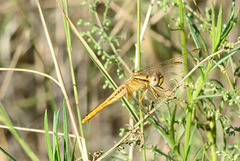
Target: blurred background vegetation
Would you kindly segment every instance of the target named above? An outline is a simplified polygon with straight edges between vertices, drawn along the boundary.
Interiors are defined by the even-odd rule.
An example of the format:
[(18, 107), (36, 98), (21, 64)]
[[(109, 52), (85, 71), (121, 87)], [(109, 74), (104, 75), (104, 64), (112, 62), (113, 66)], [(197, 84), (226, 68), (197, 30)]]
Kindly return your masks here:
[[(44, 113), (48, 108), (49, 129), (52, 129), (53, 112), (62, 108), (63, 93), (56, 83), (40, 75), (27, 72), (19, 72), (8, 71), (3, 68), (14, 68), (29, 69), (45, 73), (57, 79), (57, 74), (44, 31), (35, 0), (0, 0), (0, 7), (0, 103), (15, 127), (29, 128), (27, 131), (17, 130), (21, 137), (40, 160), (47, 160), (48, 158), (44, 134), (30, 131), (29, 129), (44, 129)], [(86, 1), (68, 0), (69, 17), (88, 44), (100, 60), (117, 85), (121, 85), (131, 74), (134, 69), (135, 57), (135, 46), (137, 39), (137, 1), (127, 0), (116, 0)], [(166, 60), (181, 54), (181, 41), (179, 27), (179, 17), (178, 2), (166, 0), (156, 0), (152, 6), (151, 14), (141, 43), (142, 61), (142, 66), (150, 66), (161, 61)], [(71, 52), (73, 68), (75, 73), (79, 104), (82, 117), (109, 96), (113, 90), (110, 84), (90, 59), (86, 51), (73, 32), (71, 38)], [(102, 112), (83, 127), (89, 153), (109, 150), (120, 138), (119, 133), (121, 128), (127, 128), (130, 112), (122, 106), (122, 102), (118, 101)], [(41, 0), (40, 4), (54, 48), (63, 78), (75, 118), (78, 118), (74, 97), (71, 70), (66, 42), (62, 12), (55, 1)], [(210, 51), (212, 41), (206, 26), (212, 23), (212, 1), (206, 0), (198, 0), (194, 1), (186, 0), (184, 11), (196, 25)], [(219, 149), (218, 153), (229, 155), (227, 147), (231, 145), (239, 147), (239, 132), (235, 133), (239, 127), (239, 110), (237, 106), (227, 100), (221, 113), (228, 122), (228, 134), (223, 128), (216, 134), (227, 135), (233, 131), (232, 135), (223, 139), (219, 136), (220, 140), (219, 147), (225, 147)], [(31, 160), (8, 129), (0, 128), (0, 147), (4, 149), (17, 160)], [(168, 155), (169, 148), (157, 131), (147, 127), (146, 134), (146, 146), (156, 146)], [(222, 24), (226, 24), (230, 17), (233, 1), (219, 0), (213, 2), (217, 21), (220, 5), (222, 5)], [(187, 39), (187, 49), (194, 57), (198, 57), (198, 50), (190, 34), (191, 22), (187, 22), (184, 29)], [(239, 40), (240, 26), (237, 22), (227, 36), (227, 41), (235, 43)], [(221, 70), (212, 73), (211, 77), (216, 79), (223, 85), (225, 89), (230, 90), (227, 80), (221, 76)], [(149, 8), (150, 2), (145, 0), (141, 4), (141, 14), (143, 23)], [(239, 87), (239, 83), (235, 81), (239, 75), (239, 68), (235, 67), (238, 75), (234, 75), (234, 71), (229, 69), (230, 80), (236, 82), (235, 86)], [(136, 148), (134, 154), (134, 160), (141, 160), (140, 148)], [(113, 155), (125, 158), (127, 154), (117, 149)], [(232, 60), (239, 66), (239, 52), (234, 55)], [(153, 152), (149, 149), (147, 153), (147, 160), (151, 159), (157, 150)], [(191, 58), (188, 65), (190, 69), (197, 63)], [(197, 72), (192, 78), (193, 82), (201, 74)], [(240, 2), (236, 1), (236, 14)], [(206, 136), (202, 135), (202, 141), (206, 143)], [(0, 152), (0, 158), (7, 158), (4, 154)], [(70, 124), (69, 133), (74, 133)], [(60, 147), (64, 145), (60, 138)], [(159, 155), (157, 159), (166, 159)], [(71, 147), (75, 139), (71, 139)], [(203, 51), (204, 58), (208, 55)], [(239, 88), (236, 88), (235, 92), (239, 92)], [(210, 156), (203, 159), (210, 160)], [(221, 100), (216, 98), (215, 103)], [(62, 132), (62, 126), (58, 130)], [(198, 133), (203, 133), (200, 129)], [(76, 159), (80, 156), (76, 154)]]

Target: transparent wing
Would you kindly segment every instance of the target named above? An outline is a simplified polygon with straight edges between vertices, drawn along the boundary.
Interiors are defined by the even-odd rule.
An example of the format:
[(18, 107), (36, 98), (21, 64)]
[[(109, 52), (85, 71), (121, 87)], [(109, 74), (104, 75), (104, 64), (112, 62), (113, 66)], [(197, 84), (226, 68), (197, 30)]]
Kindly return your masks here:
[[(153, 115), (158, 116), (157, 120), (161, 119), (166, 116), (165, 114), (169, 112), (169, 109), (167, 105), (168, 102), (178, 102), (177, 98), (174, 97), (174, 93), (173, 89), (177, 86), (179, 81), (183, 78), (183, 66), (182, 57), (177, 57), (163, 62), (161, 62), (155, 65), (153, 65), (142, 70), (140, 70), (140, 72), (147, 73), (151, 76), (154, 72), (159, 72), (163, 75), (164, 79), (164, 80), (160, 87), (154, 87), (154, 89), (149, 88), (144, 97), (142, 101), (142, 105), (149, 108), (149, 110), (152, 108), (157, 108), (159, 109), (155, 112), (159, 113)], [(153, 94), (155, 91), (159, 97), (156, 98), (156, 94)], [(161, 118), (158, 117), (160, 116)]]
[(147, 73), (150, 75), (151, 75), (155, 72), (160, 72), (164, 77), (164, 81), (162, 85), (162, 89), (163, 87), (165, 91), (167, 90), (171, 90), (176, 86), (177, 82), (179, 82), (183, 77), (183, 64), (182, 57), (180, 56), (173, 58), (169, 60), (165, 61), (159, 63), (146, 68), (142, 70), (139, 71)]

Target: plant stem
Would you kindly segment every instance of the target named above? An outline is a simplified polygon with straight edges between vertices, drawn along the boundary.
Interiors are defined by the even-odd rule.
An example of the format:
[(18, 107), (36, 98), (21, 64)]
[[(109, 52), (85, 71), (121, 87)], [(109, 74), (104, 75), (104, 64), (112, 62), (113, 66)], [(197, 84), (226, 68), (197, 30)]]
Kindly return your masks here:
[[(70, 29), (69, 24), (64, 15), (63, 16), (64, 25), (66, 37), (67, 50), (69, 58), (70, 67), (72, 80), (73, 89), (75, 101), (76, 109), (78, 117), (78, 122), (80, 126), (81, 137), (82, 136), (84, 139), (84, 134), (81, 122), (81, 114), (79, 109), (81, 108), (79, 106), (78, 93), (76, 81), (74, 70), (72, 58), (72, 51), (71, 40)], [(68, 1), (63, 1), (65, 2), (64, 5), (62, 1), (61, 0), (62, 9), (63, 7), (66, 15), (67, 17), (68, 15)]]
[[(179, 10), (180, 22), (179, 27), (180, 25), (181, 39), (182, 53), (184, 69), (184, 74), (187, 75), (188, 73), (187, 55), (186, 46), (186, 40), (184, 28), (184, 13), (182, 0), (179, 0)], [(188, 153), (189, 145), (190, 134), (191, 130), (192, 116), (192, 106), (187, 106), (188, 110), (187, 117), (186, 129), (185, 140), (185, 158), (185, 160)], [(187, 88), (188, 101), (189, 100), (191, 100), (191, 92), (189, 88)], [(189, 78), (188, 78), (185, 80), (187, 85), (189, 82)]]
[[(136, 59), (135, 66), (137, 70), (140, 70), (141, 68), (141, 51), (140, 53), (141, 47), (141, 0), (138, 0), (137, 3), (137, 42)], [(146, 161), (146, 151), (144, 145), (145, 147), (144, 136), (144, 122), (141, 122), (140, 126), (141, 130), (142, 138), (142, 145), (143, 145), (142, 149), (142, 153), (143, 161)], [(143, 114), (141, 108), (140, 109), (141, 103), (140, 101), (141, 93), (139, 90), (139, 109), (140, 119), (143, 119)]]
[[(77, 137), (77, 141), (83, 158), (83, 160), (88, 160), (87, 152), (83, 149), (82, 141), (80, 139), (77, 127), (73, 113), (70, 103), (68, 94), (67, 93), (65, 85), (63, 79), (62, 75), (57, 58), (55, 52), (53, 48), (52, 42), (49, 35), (46, 23), (41, 9), (40, 4), (38, 0), (36, 0), (36, 3), (38, 7), (38, 9), (45, 34), (51, 53), (54, 64), (55, 67), (58, 80), (61, 86), (61, 90), (63, 94), (66, 101), (66, 104), (68, 108), (69, 114), (70, 112), (70, 117), (74, 132)], [(60, 8), (61, 8), (60, 4), (58, 3)]]
[[(211, 131), (207, 131), (206, 133), (209, 141), (211, 145), (210, 144), (211, 154), (211, 161), (217, 161), (216, 148), (216, 140), (214, 134), (216, 130), (217, 129), (211, 129)], [(216, 117), (212, 118), (215, 119), (215, 118)]]

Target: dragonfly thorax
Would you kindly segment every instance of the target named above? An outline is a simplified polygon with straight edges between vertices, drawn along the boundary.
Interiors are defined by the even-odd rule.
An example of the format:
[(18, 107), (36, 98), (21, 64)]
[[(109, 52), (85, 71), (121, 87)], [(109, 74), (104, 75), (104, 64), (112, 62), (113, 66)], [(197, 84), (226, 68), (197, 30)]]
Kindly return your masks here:
[(163, 75), (159, 72), (154, 72), (149, 78), (149, 80), (152, 86), (159, 86), (159, 88), (162, 84), (164, 80), (164, 79)]

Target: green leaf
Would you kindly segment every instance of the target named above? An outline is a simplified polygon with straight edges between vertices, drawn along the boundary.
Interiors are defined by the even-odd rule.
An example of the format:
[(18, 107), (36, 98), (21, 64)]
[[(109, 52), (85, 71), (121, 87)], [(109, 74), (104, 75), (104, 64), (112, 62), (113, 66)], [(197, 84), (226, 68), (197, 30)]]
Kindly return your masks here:
[(76, 146), (77, 140), (76, 138), (74, 144), (72, 151), (71, 157), (71, 161), (74, 161), (74, 154)]
[(156, 153), (165, 157), (166, 159), (167, 160), (176, 161), (174, 158), (167, 154), (166, 154), (159, 149), (155, 148), (152, 148), (152, 151)]
[(55, 153), (59, 145), (58, 145), (56, 141), (58, 139), (57, 136), (57, 131), (58, 133), (57, 129), (58, 123), (59, 114), (59, 110), (56, 112), (54, 112), (53, 123), (53, 144), (52, 142), (53, 148), (53, 159), (56, 160), (55, 156), (57, 155)]
[(45, 110), (44, 123), (45, 136), (47, 148), (49, 161), (53, 161), (53, 154), (51, 145), (49, 133), (48, 122), (47, 114), (47, 110)]
[(237, 47), (231, 51), (228, 53), (230, 54), (228, 54), (221, 59), (213, 66), (212, 67), (210, 70), (210, 72), (217, 66), (219, 65), (233, 55), (239, 50), (240, 50), (240, 46)]
[(204, 49), (208, 56), (209, 54), (208, 48), (206, 42), (198, 29), (198, 27), (197, 27), (189, 16), (186, 16), (188, 21), (191, 26), (189, 26), (190, 33), (193, 38), (195, 44), (197, 48), (201, 48), (200, 42), (199, 41), (197, 37), (199, 37), (199, 39), (200, 39)]
[[(235, 24), (236, 18), (234, 17), (235, 9), (235, 0), (232, 1), (232, 6), (231, 13), (230, 17), (224, 30), (222, 33), (221, 38), (221, 43), (224, 42), (228, 34), (231, 30), (234, 24)], [(238, 9), (237, 16), (239, 12), (239, 11)]]
[(218, 17), (217, 27), (217, 31), (215, 36), (214, 38), (213, 49), (213, 53), (216, 52), (221, 42), (221, 38), (222, 26), (222, 5), (220, 5)]
[[(61, 157), (59, 145), (58, 137), (56, 135), (55, 137), (55, 141), (56, 145), (54, 150), (55, 152), (55, 161), (61, 161)], [(56, 134), (55, 132), (54, 135)]]
[(197, 124), (195, 124), (191, 132), (190, 139), (189, 138), (189, 143), (187, 151), (185, 158), (185, 160), (189, 160), (189, 159), (191, 152), (193, 145), (192, 147), (193, 144), (192, 143), (194, 139), (195, 129), (196, 131)]
[(68, 161), (69, 147), (68, 127), (67, 113), (66, 108), (66, 104), (64, 99), (63, 102), (63, 120), (64, 136), (64, 161)]
[(196, 152), (193, 158), (193, 160), (197, 160), (198, 155), (199, 157), (201, 156), (199, 156), (201, 151), (203, 151), (205, 147), (203, 146), (201, 146)]
[(2, 151), (5, 155), (6, 157), (7, 155), (8, 159), (10, 159), (12, 161), (16, 161), (13, 157), (2, 148), (0, 146), (0, 151)]
[(2, 105), (1, 103), (0, 106), (0, 120), (2, 124), (4, 124), (9, 127), (9, 130), (16, 140), (21, 146), (29, 157), (31, 158), (31, 160), (35, 161), (39, 161), (39, 159), (37, 157), (30, 148), (24, 141), (21, 137), (17, 131), (16, 129), (15, 131), (13, 124), (11, 120), (8, 116), (3, 106)]
[(148, 118), (148, 120), (151, 124), (155, 126), (156, 129), (164, 139), (171, 147), (172, 149), (174, 146), (174, 142), (163, 129), (156, 124), (155, 121), (150, 118)]
[(214, 44), (215, 40), (215, 10), (214, 5), (212, 0), (212, 9), (211, 7), (212, 15), (212, 25), (211, 32), (212, 40), (212, 44)]

